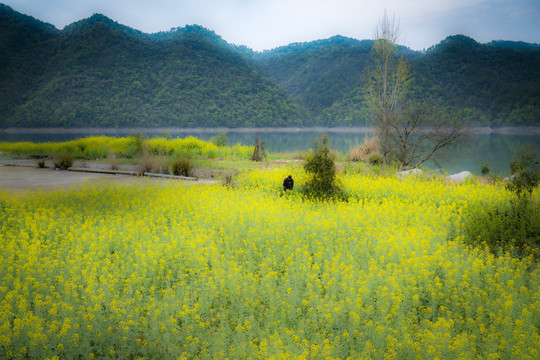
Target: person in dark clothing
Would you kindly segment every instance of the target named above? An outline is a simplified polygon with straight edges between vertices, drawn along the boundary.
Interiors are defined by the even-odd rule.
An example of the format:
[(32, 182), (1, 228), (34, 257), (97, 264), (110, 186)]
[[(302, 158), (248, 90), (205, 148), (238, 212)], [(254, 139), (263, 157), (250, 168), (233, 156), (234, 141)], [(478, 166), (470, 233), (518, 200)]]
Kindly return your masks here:
[(294, 181), (291, 175), (288, 176), (288, 177), (284, 179), (283, 183), (283, 187), (284, 191), (291, 190), (293, 190), (294, 185)]

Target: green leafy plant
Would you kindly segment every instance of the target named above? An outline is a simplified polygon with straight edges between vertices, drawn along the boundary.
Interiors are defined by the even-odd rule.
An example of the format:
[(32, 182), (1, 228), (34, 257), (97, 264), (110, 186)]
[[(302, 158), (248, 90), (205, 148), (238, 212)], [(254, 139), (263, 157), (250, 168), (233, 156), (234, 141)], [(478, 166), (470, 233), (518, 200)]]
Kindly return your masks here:
[(220, 132), (211, 138), (210, 141), (211, 142), (217, 146), (219, 147), (223, 147), (227, 145), (227, 139), (228, 141), (227, 135), (225, 132), (221, 132), (220, 130)]
[(466, 243), (473, 245), (479, 245), (484, 243), (494, 252), (502, 251), (503, 252), (513, 248), (517, 250), (519, 255), (527, 255), (526, 248), (534, 248), (540, 245), (540, 204), (532, 201), (526, 201), (524, 197), (510, 201), (511, 202), (505, 204), (488, 206), (484, 204), (480, 204), (469, 209), (463, 228)]
[(146, 136), (142, 133), (132, 133), (129, 138), (131, 140), (126, 150), (126, 156), (129, 158), (133, 158), (139, 155), (140, 154), (142, 154), (147, 146), (145, 145), (146, 141)]
[[(538, 175), (536, 155), (531, 149), (524, 149), (518, 158), (514, 159), (510, 164), (512, 176), (507, 188), (516, 194), (516, 198), (506, 203), (487, 206), (482, 204), (470, 208), (466, 217), (463, 230), (466, 243), (474, 245), (486, 244), (493, 252), (516, 249), (518, 256), (527, 255), (530, 249), (536, 249), (540, 243), (540, 204), (531, 198), (533, 190), (538, 184)], [(531, 196), (521, 196), (528, 191)]]
[(376, 153), (377, 154), (372, 154), (369, 158), (369, 163), (372, 165), (381, 165), (383, 162), (383, 160), (380, 154)]
[(490, 171), (490, 167), (489, 164), (486, 163), (482, 165), (480, 169), (481, 174), (485, 176), (489, 174), (491, 170)]
[(507, 185), (508, 189), (517, 194), (517, 196), (521, 196), (521, 193), (528, 192), (531, 197), (533, 189), (538, 186), (539, 181), (538, 168), (538, 162), (536, 159), (536, 152), (530, 148), (527, 148), (522, 150), (520, 156), (512, 160), (510, 164), (511, 173), (512, 175), (510, 183)]
[(336, 179), (336, 168), (333, 156), (328, 146), (328, 138), (326, 134), (314, 140), (315, 146), (305, 157), (304, 169), (308, 175), (307, 180), (303, 187), (303, 193), (310, 198), (319, 199), (345, 199), (344, 194)]

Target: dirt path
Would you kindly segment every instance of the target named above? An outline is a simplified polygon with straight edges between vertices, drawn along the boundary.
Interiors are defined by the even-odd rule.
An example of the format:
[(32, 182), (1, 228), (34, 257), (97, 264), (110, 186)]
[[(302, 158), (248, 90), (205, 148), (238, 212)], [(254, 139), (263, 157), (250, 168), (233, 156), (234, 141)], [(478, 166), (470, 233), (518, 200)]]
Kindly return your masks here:
[(7, 190), (28, 190), (51, 189), (60, 187), (67, 188), (87, 182), (99, 182), (103, 181), (117, 183), (125, 183), (145, 181), (157, 182), (170, 181), (174, 181), (184, 185), (205, 184), (216, 183), (217, 181), (209, 179), (200, 179), (196, 181), (173, 180), (167, 179), (142, 177), (126, 175), (105, 174), (86, 172), (60, 171), (50, 168), (41, 169), (36, 167), (36, 162), (32, 160), (20, 159), (22, 160), (4, 159), (0, 159), (0, 191)]

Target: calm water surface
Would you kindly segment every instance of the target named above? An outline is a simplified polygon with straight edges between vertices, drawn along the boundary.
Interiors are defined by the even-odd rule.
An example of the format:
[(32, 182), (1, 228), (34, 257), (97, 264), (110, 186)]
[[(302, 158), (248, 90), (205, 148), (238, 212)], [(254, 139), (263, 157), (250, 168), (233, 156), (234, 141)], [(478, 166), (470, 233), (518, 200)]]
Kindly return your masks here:
[[(465, 143), (448, 151), (437, 162), (433, 161), (426, 165), (432, 169), (442, 168), (452, 173), (466, 170), (478, 174), (483, 164), (488, 164), (493, 172), (501, 174), (509, 173), (509, 162), (520, 153), (520, 149), (527, 147), (532, 147), (540, 159), (540, 133), (525, 133), (516, 134), (503, 134), (499, 133), (481, 134), (471, 134)], [(227, 130), (228, 144), (234, 144), (253, 145), (255, 138), (260, 137), (269, 152), (288, 152), (305, 151), (312, 147), (314, 138), (319, 137), (324, 133), (328, 134), (331, 148), (345, 154), (352, 147), (363, 142), (364, 137), (372, 135), (370, 129), (356, 129), (280, 129), (270, 130), (266, 129), (245, 131)], [(19, 133), (0, 132), (0, 141), (30, 141), (34, 142), (65, 141), (92, 135), (125, 136), (133, 134), (133, 130), (119, 130), (112, 132), (106, 132), (98, 130), (79, 132), (35, 132)], [(208, 140), (218, 133), (218, 129), (196, 129), (192, 130), (147, 130), (141, 131), (148, 137), (159, 137), (184, 138), (190, 136), (194, 136), (204, 140)]]

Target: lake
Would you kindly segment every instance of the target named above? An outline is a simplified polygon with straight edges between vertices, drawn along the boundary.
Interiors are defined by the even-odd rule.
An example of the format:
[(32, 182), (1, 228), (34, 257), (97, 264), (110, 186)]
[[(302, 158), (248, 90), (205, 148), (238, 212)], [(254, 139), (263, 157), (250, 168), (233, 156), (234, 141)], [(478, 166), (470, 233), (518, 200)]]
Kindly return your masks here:
[[(540, 128), (507, 128), (488, 133), (484, 130), (472, 133), (465, 143), (449, 151), (437, 162), (431, 162), (426, 166), (432, 169), (443, 168), (452, 173), (466, 170), (478, 174), (483, 164), (488, 164), (493, 172), (500, 174), (509, 174), (509, 162), (520, 153), (520, 149), (527, 147), (532, 147), (540, 159)], [(265, 142), (266, 148), (269, 152), (288, 152), (305, 151), (312, 147), (314, 138), (318, 137), (325, 133), (328, 135), (331, 148), (345, 154), (356, 144), (361, 144), (365, 136), (372, 136), (372, 131), (368, 128), (294, 128), (292, 129), (227, 129), (221, 130), (227, 134), (228, 144), (234, 144), (253, 145), (255, 138), (258, 137)], [(142, 133), (149, 137), (160, 137), (169, 136), (173, 138), (180, 137), (194, 136), (204, 140), (208, 140), (218, 133), (219, 129), (184, 129), (169, 128), (165, 129), (87, 129), (83, 130), (73, 129), (60, 131), (56, 129), (36, 130), (0, 131), (0, 141), (30, 141), (35, 142), (58, 141), (65, 141), (92, 135), (127, 136), (135, 132)]]

